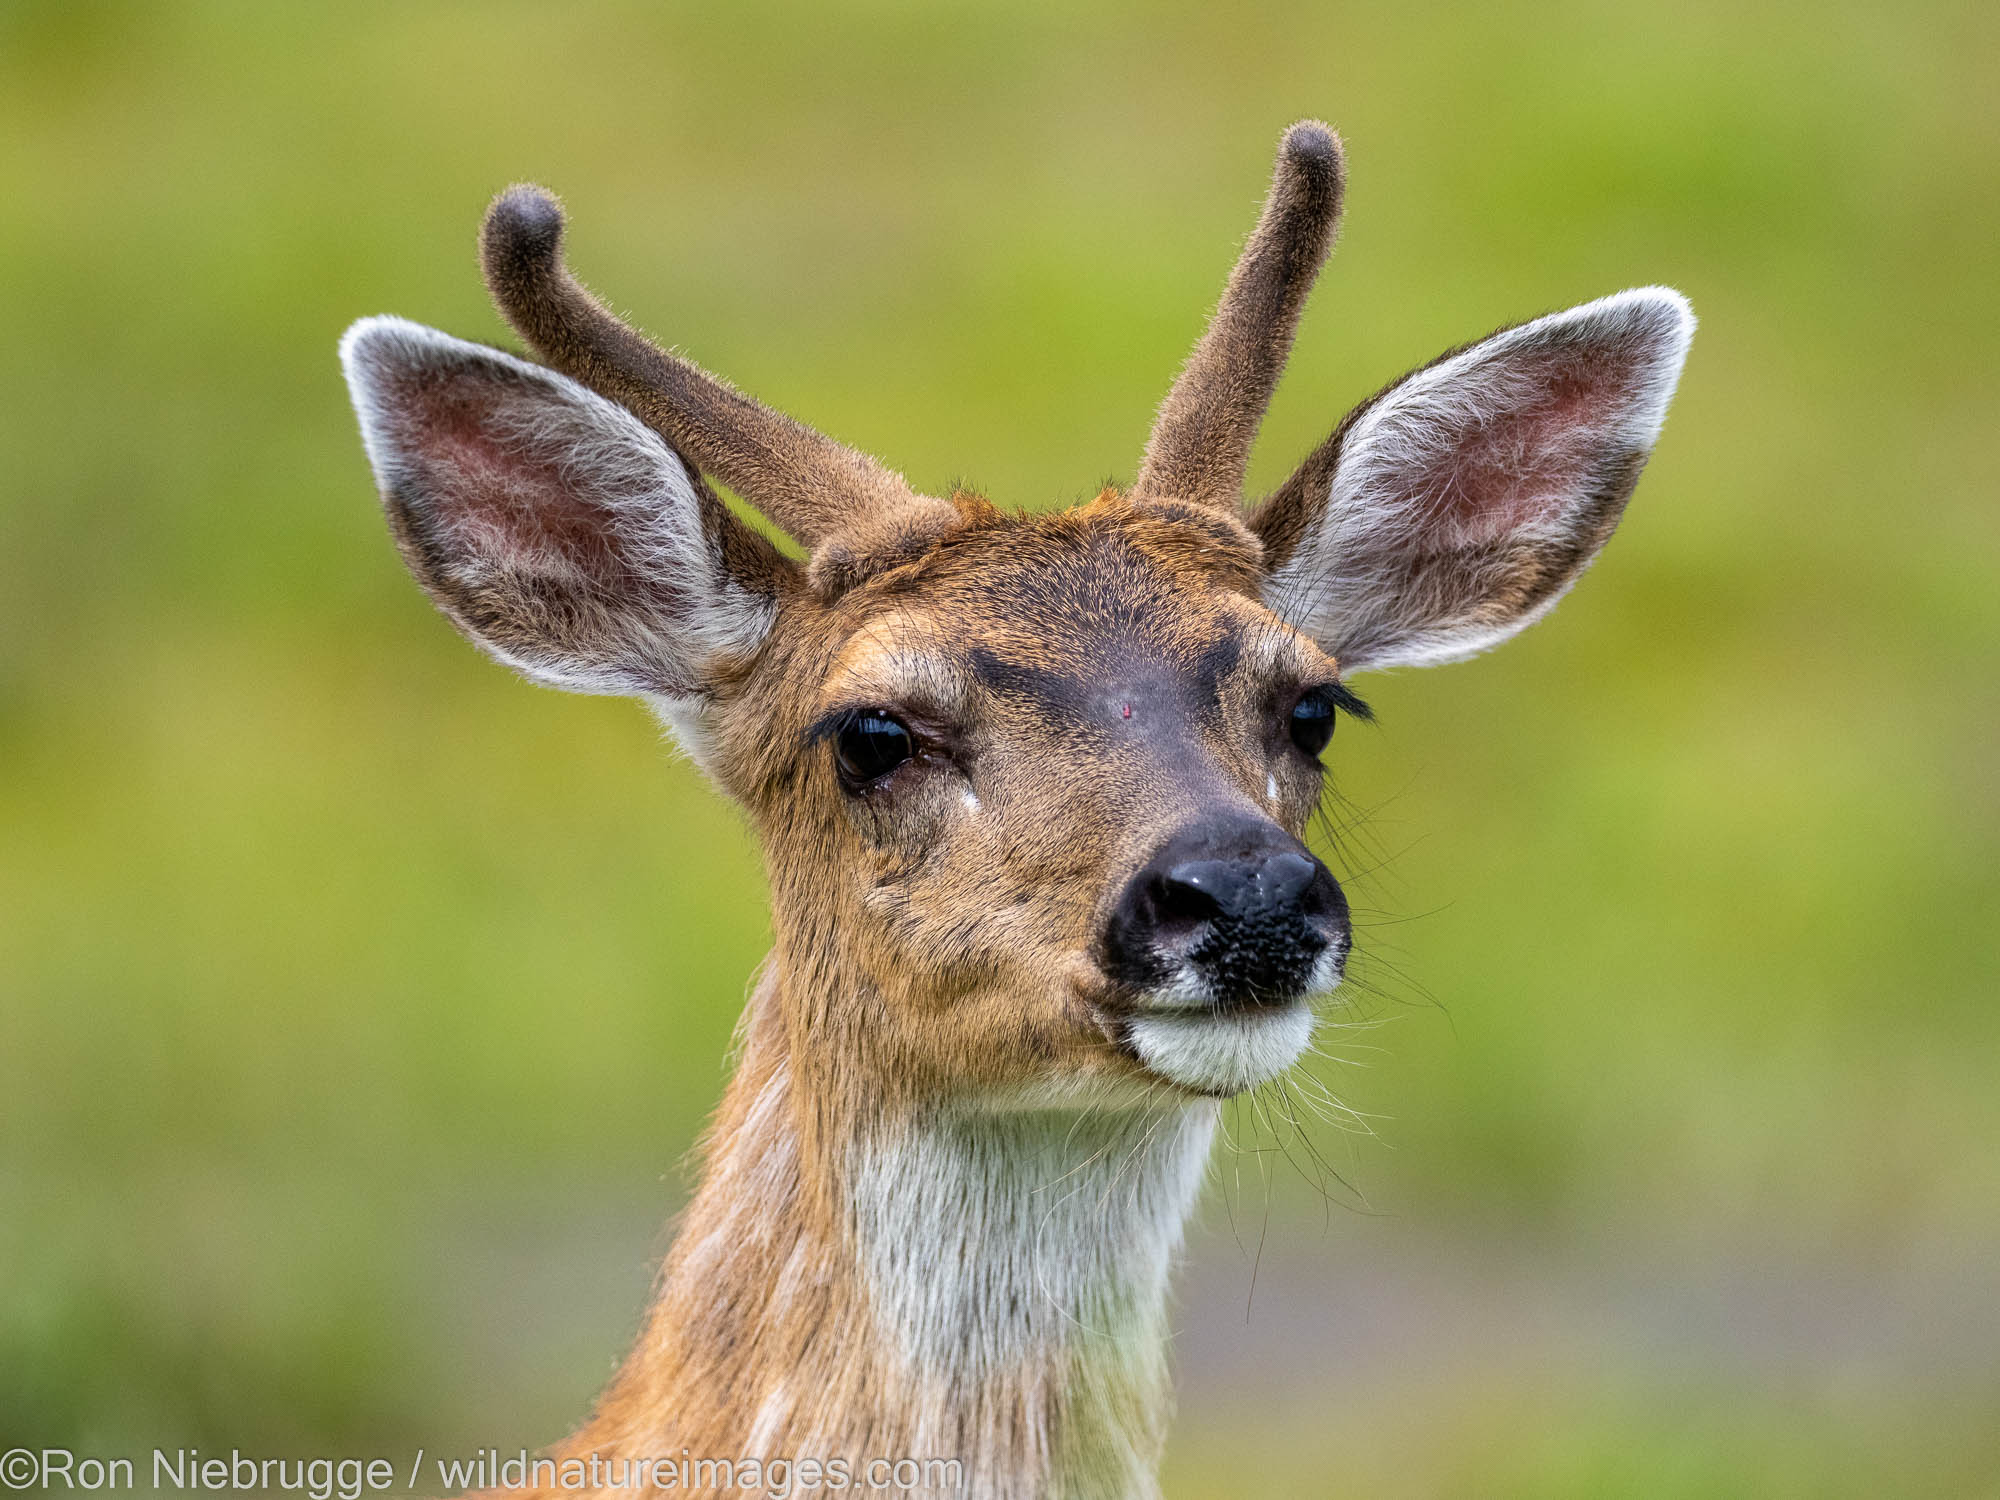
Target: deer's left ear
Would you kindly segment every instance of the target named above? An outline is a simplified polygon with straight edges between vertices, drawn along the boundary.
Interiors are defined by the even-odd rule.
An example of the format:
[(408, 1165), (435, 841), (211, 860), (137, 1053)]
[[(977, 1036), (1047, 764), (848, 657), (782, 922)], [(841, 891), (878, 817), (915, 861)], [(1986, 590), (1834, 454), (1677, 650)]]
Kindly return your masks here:
[(1606, 543), (1655, 443), (1696, 323), (1686, 299), (1665, 287), (1629, 291), (1497, 333), (1423, 367), (1356, 409), (1249, 521), (1267, 546), (1266, 601), (1280, 616), (1311, 635), (1349, 670), (1453, 661), (1494, 645), (1545, 614)]

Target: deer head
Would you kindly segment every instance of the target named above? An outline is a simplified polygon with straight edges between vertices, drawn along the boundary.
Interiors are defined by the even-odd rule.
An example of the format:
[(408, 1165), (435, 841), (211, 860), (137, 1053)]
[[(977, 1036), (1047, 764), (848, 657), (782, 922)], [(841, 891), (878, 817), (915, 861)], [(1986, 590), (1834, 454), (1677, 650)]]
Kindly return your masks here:
[[(491, 294), (540, 364), (389, 317), (355, 324), (341, 354), (391, 525), (409, 569), (466, 637), (533, 680), (645, 700), (719, 786), (749, 810), (769, 863), (793, 1068), (847, 1097), (987, 1103), (1234, 1094), (1275, 1076), (1309, 1044), (1312, 998), (1336, 986), (1351, 939), (1341, 887), (1301, 838), (1326, 776), (1320, 758), (1342, 717), (1368, 716), (1346, 678), (1372, 669), (1453, 661), (1496, 644), (1546, 613), (1606, 543), (1654, 444), (1694, 326), (1686, 301), (1665, 288), (1629, 291), (1501, 331), (1425, 364), (1351, 411), (1276, 493), (1245, 509), (1246, 458), (1339, 218), (1345, 169), (1335, 134), (1308, 121), (1284, 135), (1267, 204), (1210, 325), (1162, 406), (1134, 485), (1059, 514), (1006, 514), (975, 494), (923, 495), (883, 464), (776, 414), (619, 322), (565, 270), (561, 210), (538, 188), (510, 188), (488, 211), (481, 248)], [(807, 549), (796, 563), (731, 513), (709, 484), (726, 485)]]

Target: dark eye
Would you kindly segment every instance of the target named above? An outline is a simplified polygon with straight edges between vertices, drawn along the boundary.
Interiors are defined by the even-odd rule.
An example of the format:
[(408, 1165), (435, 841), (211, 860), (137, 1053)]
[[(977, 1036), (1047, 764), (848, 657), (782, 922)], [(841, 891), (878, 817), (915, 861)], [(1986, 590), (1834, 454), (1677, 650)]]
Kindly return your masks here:
[(1307, 756), (1316, 758), (1324, 751), (1334, 731), (1336, 708), (1331, 696), (1324, 689), (1315, 689), (1303, 694), (1290, 713), (1289, 732), (1293, 743)]
[(838, 731), (835, 740), (836, 759), (844, 779), (851, 785), (858, 786), (878, 780), (911, 758), (916, 751), (908, 728), (897, 720), (882, 714), (865, 712), (856, 716)]

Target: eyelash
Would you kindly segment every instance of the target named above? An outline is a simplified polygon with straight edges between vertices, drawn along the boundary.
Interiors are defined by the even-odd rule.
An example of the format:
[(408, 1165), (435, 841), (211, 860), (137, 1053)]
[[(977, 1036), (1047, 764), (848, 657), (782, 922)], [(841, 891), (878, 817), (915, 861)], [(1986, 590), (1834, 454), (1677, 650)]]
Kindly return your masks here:
[(1374, 722), (1375, 715), (1371, 706), (1343, 684), (1336, 681), (1318, 685), (1314, 690), (1327, 697), (1336, 709), (1361, 722)]

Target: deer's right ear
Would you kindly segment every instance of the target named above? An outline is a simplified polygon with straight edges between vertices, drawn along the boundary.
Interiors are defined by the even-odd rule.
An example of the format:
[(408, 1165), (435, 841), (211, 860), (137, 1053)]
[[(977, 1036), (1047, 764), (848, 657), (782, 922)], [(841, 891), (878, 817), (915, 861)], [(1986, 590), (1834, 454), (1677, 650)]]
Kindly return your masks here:
[(387, 515), (406, 562), (439, 607), (475, 644), (535, 679), (568, 690), (683, 700), (702, 698), (723, 661), (755, 651), (770, 627), (789, 563), (724, 508), (665, 442), (624, 409), (559, 373), (398, 318), (357, 322), (341, 341), (342, 363)]

